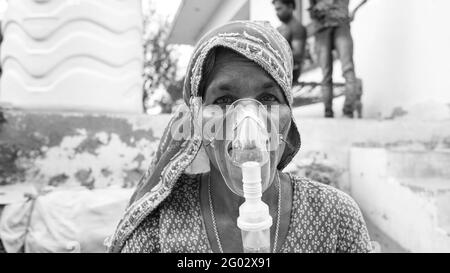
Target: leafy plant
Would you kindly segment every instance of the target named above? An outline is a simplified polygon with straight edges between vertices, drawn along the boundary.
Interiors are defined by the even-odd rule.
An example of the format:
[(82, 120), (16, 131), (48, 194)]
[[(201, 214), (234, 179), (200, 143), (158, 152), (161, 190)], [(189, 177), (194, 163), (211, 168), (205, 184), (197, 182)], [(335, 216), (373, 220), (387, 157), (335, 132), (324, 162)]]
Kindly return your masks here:
[(144, 109), (146, 110), (151, 107), (148, 103), (157, 90), (168, 90), (170, 86), (176, 83), (176, 78), (178, 67), (178, 58), (177, 58), (174, 46), (166, 43), (170, 33), (171, 25), (170, 21), (158, 14), (154, 4), (151, 0), (143, 0), (144, 33), (143, 38), (144, 62), (144, 95), (143, 99)]

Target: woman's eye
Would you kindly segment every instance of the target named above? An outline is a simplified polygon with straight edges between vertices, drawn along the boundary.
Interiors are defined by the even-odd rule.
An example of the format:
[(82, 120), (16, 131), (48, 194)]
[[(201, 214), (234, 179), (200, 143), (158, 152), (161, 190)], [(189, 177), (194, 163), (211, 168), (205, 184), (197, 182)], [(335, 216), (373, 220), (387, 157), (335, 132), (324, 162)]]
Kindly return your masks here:
[(278, 98), (276, 96), (269, 94), (265, 94), (263, 95), (258, 99), (262, 102), (279, 102)]
[(214, 101), (214, 104), (219, 105), (230, 105), (236, 100), (230, 96), (224, 96), (219, 98)]

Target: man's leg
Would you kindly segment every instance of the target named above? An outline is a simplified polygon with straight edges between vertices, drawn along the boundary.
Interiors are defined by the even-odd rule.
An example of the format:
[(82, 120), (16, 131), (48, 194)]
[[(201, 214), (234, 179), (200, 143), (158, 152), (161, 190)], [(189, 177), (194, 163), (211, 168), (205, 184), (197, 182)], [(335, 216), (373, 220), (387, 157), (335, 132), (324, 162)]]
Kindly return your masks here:
[(325, 109), (325, 117), (332, 117), (334, 116), (332, 104), (333, 100), (333, 83), (332, 79), (333, 67), (332, 46), (333, 34), (333, 28), (328, 28), (320, 32), (315, 35), (315, 44), (318, 56), (318, 62), (323, 74), (322, 87), (322, 93)]
[(355, 109), (355, 110), (357, 113), (358, 118), (362, 119), (362, 104), (361, 99), (363, 92), (363, 84), (361, 79), (359, 78), (357, 78), (356, 83), (356, 101), (354, 105)]
[(339, 26), (335, 31), (334, 42), (335, 47), (338, 52), (340, 59), (342, 68), (343, 76), (346, 82), (345, 100), (343, 114), (349, 117), (353, 117), (353, 113), (355, 109), (355, 105), (357, 101), (357, 84), (353, 59), (353, 41), (350, 30), (350, 25), (347, 24)]
[(294, 86), (298, 84), (298, 80), (301, 74), (301, 68), (297, 66), (298, 67), (294, 67), (293, 72), (293, 80), (292, 85)]

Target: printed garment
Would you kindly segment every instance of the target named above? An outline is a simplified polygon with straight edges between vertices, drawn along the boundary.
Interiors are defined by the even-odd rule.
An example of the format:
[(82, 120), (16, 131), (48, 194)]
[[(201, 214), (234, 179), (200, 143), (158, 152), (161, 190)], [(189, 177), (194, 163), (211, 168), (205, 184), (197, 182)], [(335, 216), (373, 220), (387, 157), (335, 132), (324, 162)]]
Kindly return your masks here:
[[(293, 200), (290, 223), (287, 237), (282, 241), (281, 253), (363, 253), (370, 252), (372, 248), (369, 236), (361, 213), (358, 207), (351, 197), (337, 189), (302, 178), (291, 176), (293, 188)], [(146, 217), (125, 242), (122, 252), (126, 253), (149, 252), (176, 253), (213, 253), (209, 241), (216, 238), (208, 238), (201, 212), (199, 191), (200, 187), (200, 175), (183, 175), (173, 190), (172, 195), (162, 203), (153, 213)]]

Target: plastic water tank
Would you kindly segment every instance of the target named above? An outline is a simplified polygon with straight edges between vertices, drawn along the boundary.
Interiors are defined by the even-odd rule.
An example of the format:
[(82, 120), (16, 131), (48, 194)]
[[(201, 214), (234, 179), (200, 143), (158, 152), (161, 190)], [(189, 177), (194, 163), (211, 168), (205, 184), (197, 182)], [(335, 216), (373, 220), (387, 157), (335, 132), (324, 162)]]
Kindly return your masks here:
[(2, 25), (4, 36), (1, 53), (1, 60), (3, 71), (1, 82), (0, 103), (10, 104), (14, 107), (29, 109), (142, 113), (142, 69), (143, 63), (142, 40), (142, 21), (141, 0), (22, 0), (18, 1), (10, 1)]

